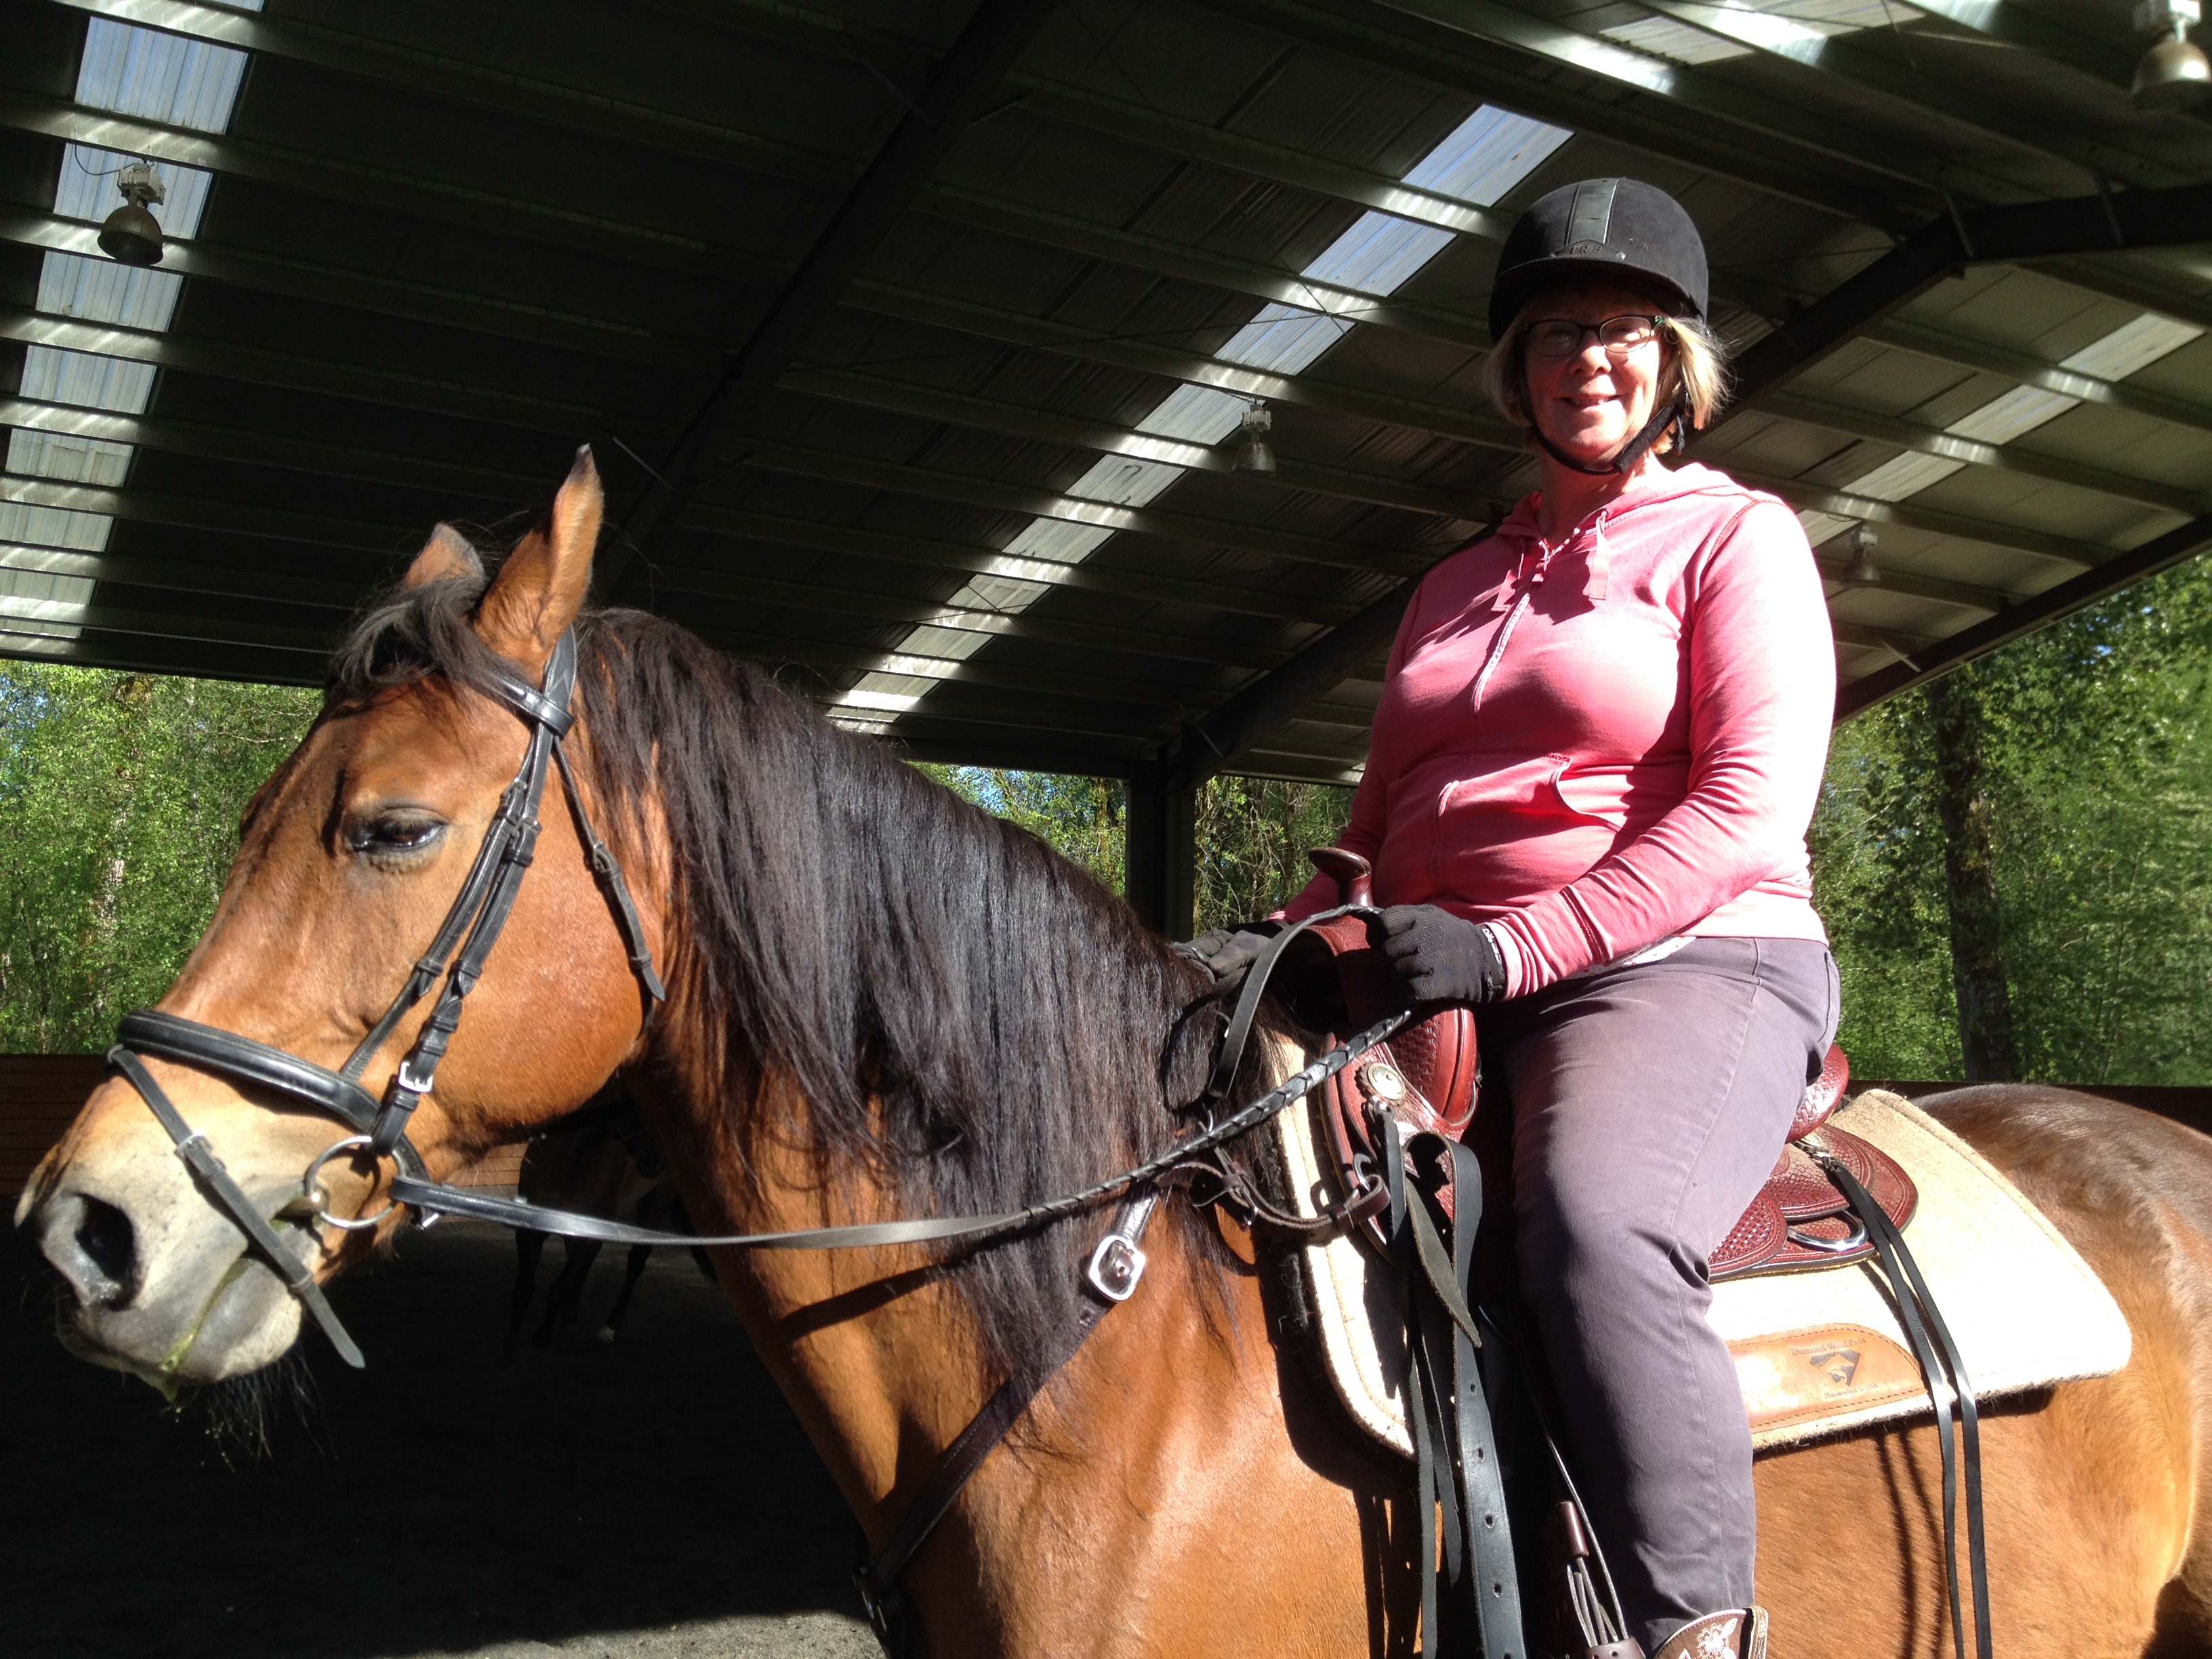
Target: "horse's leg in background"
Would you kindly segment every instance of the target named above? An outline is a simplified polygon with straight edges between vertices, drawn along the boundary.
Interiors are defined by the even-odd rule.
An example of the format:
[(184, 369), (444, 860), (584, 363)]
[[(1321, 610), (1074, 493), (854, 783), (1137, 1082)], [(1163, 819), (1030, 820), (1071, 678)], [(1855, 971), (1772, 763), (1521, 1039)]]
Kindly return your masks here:
[(557, 1327), (574, 1319), (591, 1271), (601, 1247), (599, 1241), (567, 1238), (563, 1240), (566, 1252), (562, 1269), (548, 1292), (544, 1310), (532, 1344), (542, 1349), (550, 1347)]
[(511, 1363), (518, 1351), (523, 1323), (534, 1293), (535, 1277), (548, 1235), (528, 1229), (516, 1229), (514, 1235), (517, 1253), (517, 1274), (510, 1302), (510, 1316), (501, 1352), (501, 1363)]
[(611, 1344), (624, 1319), (632, 1295), (646, 1268), (653, 1252), (653, 1246), (636, 1243), (630, 1248), (623, 1283), (598, 1334), (598, 1340)]

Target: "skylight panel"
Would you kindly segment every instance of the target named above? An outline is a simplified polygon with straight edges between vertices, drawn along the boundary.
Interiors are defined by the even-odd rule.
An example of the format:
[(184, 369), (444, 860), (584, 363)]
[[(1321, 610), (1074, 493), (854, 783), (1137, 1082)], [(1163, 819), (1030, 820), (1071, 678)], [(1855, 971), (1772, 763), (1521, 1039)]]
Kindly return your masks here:
[(178, 273), (123, 265), (113, 261), (48, 249), (42, 265), (36, 306), (41, 312), (154, 331), (164, 331), (170, 325), (183, 282)]
[(208, 42), (136, 27), (96, 15), (90, 18), (75, 98), (79, 104), (136, 116), (171, 125), (217, 132), (226, 131), (243, 77), (248, 54)]
[(1211, 387), (1186, 385), (1179, 387), (1139, 423), (1139, 430), (1169, 436), (1207, 447), (1216, 445), (1237, 428), (1250, 401)]
[(148, 408), (156, 371), (155, 365), (140, 361), (118, 358), (33, 343), (27, 347), (19, 394), (27, 400), (137, 414)]
[[(1480, 206), (1490, 206), (1517, 186), (1572, 136), (1564, 130), (1485, 106), (1474, 112), (1403, 178), (1404, 184)], [(1370, 210), (1300, 273), (1307, 281), (1381, 297), (1395, 291), (1452, 242), (1453, 231)], [(991, 635), (986, 632), (921, 624), (908, 634), (906, 654), (888, 654), (853, 688), (831, 698), (842, 724), (879, 732), (921, 699), (933, 678), (950, 678)], [(1012, 615), (1050, 591), (1048, 585), (1019, 577), (1024, 559), (1073, 564), (1085, 558), (1120, 528), (1072, 513), (1035, 519), (1006, 546), (1003, 571), (976, 578), (955, 599)], [(1216, 353), (1216, 360), (1287, 377), (1302, 373), (1351, 330), (1358, 316), (1270, 302)], [(1211, 448), (1235, 432), (1253, 400), (1215, 387), (1185, 384), (1174, 391), (1136, 425), (1142, 433)], [(1141, 507), (1169, 489), (1188, 469), (1170, 462), (1123, 453), (1101, 457), (1066, 493), (1069, 507), (1085, 502)]]
[(2123, 380), (2198, 337), (2204, 331), (2201, 328), (2152, 313), (2146, 313), (2063, 360), (2061, 367), (2112, 380)]
[(0, 614), (12, 618), (75, 621), (92, 596), (94, 582), (88, 578), (51, 572), (0, 568)]
[(1958, 435), (1995, 444), (2005, 444), (2075, 406), (2077, 398), (2034, 387), (2017, 387), (1950, 425), (1945, 429)]
[(1301, 373), (1352, 328), (1352, 319), (1309, 312), (1271, 302), (1249, 323), (1245, 325), (1216, 354), (1221, 360), (1287, 376)]
[(0, 498), (0, 543), (20, 544), (87, 552), (105, 551), (113, 521), (107, 515), (84, 513)]
[(65, 433), (15, 427), (10, 429), (5, 468), (9, 473), (110, 487), (118, 486), (125, 481), (134, 449), (127, 444)]
[(1962, 469), (1963, 462), (1909, 450), (1846, 485), (1849, 493), (1888, 501), (1899, 501), (1927, 488)]
[(1697, 65), (1753, 55), (1754, 48), (1669, 17), (1651, 17), (1604, 29), (1601, 33), (1611, 40), (1685, 64)]
[[(2202, 328), (2147, 312), (2063, 360), (2061, 367), (2110, 381), (2124, 379), (2203, 335)], [(2010, 442), (2077, 406), (2080, 399), (2035, 387), (2017, 386), (1946, 427), (1946, 432), (1971, 440), (2000, 445)], [(1844, 487), (1850, 493), (1893, 502), (1926, 489), (1962, 469), (1963, 463), (1914, 451), (1897, 456)], [(1848, 526), (1853, 520), (1808, 509), (1797, 514), (1810, 541), (1817, 546)], [(1840, 7), (1845, 0), (1827, 0)]]
[(1601, 31), (1606, 38), (1674, 61), (1693, 65), (1746, 57), (1760, 49), (1789, 55), (1810, 56), (1808, 50), (1829, 37), (1915, 21), (1925, 14), (1898, 0), (1719, 0), (1717, 4), (1681, 4), (1670, 15), (1647, 17)]
[[(113, 184), (113, 174), (140, 158), (72, 143), (65, 148), (53, 210), (60, 217), (102, 222), (122, 203)], [(151, 163), (164, 188), (164, 201), (149, 208), (161, 226), (165, 239), (188, 240), (197, 234), (213, 176), (204, 170), (156, 160)]]
[(1516, 187), (1572, 136), (1571, 131), (1486, 105), (1480, 107), (1407, 174), (1401, 182), (1481, 206), (1492, 205)]
[(1310, 280), (1380, 295), (1394, 292), (1453, 240), (1455, 234), (1442, 228), (1370, 210), (1365, 213), (1301, 274)]

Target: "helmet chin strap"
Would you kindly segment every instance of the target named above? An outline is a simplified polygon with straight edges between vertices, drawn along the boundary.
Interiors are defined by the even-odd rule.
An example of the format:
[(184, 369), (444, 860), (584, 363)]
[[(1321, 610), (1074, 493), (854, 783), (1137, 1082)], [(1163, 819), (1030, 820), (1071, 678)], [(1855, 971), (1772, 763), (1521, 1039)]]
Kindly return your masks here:
[(1687, 424), (1687, 411), (1679, 398), (1656, 410), (1643, 428), (1608, 460), (1593, 465), (1571, 455), (1552, 441), (1539, 427), (1534, 429), (1537, 441), (1545, 452), (1561, 465), (1583, 474), (1599, 477), (1624, 475), (1632, 471), (1654, 447), (1663, 441), (1670, 429)]

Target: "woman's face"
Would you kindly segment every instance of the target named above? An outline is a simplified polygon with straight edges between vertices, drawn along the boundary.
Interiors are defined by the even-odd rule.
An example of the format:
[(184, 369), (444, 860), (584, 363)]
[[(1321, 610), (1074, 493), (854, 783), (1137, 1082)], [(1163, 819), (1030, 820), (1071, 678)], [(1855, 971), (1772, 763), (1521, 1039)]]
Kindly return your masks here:
[(1523, 354), (1529, 413), (1550, 443), (1577, 459), (1601, 465), (1643, 428), (1652, 415), (1668, 347), (1657, 334), (1615, 361), (1595, 333), (1595, 325), (1621, 316), (1650, 317), (1662, 309), (1647, 293), (1609, 283), (1590, 283), (1551, 289), (1528, 302), (1522, 316), (1525, 325), (1564, 321), (1590, 325), (1575, 350), (1565, 357), (1546, 357), (1532, 348)]

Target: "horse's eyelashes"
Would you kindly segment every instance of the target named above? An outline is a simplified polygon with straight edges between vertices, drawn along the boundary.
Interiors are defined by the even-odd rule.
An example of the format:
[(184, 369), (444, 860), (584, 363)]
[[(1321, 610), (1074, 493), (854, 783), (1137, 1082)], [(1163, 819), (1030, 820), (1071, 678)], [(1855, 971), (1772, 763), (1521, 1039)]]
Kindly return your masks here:
[(410, 814), (378, 817), (358, 825), (348, 838), (351, 851), (374, 860), (402, 860), (426, 852), (440, 840), (447, 827), (442, 821), (425, 816)]

